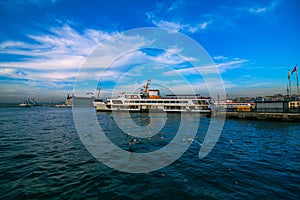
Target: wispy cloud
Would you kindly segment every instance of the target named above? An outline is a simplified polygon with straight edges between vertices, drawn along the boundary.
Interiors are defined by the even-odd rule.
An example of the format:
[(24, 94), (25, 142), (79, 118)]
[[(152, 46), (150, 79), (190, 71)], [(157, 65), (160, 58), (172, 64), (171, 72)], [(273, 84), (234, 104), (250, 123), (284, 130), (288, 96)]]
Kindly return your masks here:
[(272, 1), (268, 4), (263, 6), (261, 5), (256, 5), (246, 8), (248, 7), (240, 8), (235, 9), (239, 11), (244, 11), (254, 14), (262, 14), (272, 11), (278, 6), (280, 2), (279, 0), (274, 0), (276, 1)]
[[(92, 55), (86, 64), (85, 62), (87, 57), (98, 47), (101, 42), (107, 40), (117, 33), (110, 33), (99, 30), (87, 29), (82, 32), (77, 31), (67, 24), (60, 27), (50, 27), (47, 33), (33, 34), (27, 34), (30, 42), (11, 41), (7, 41), (0, 43), (0, 49), (2, 53), (7, 55), (7, 58), (13, 56), (12, 61), (6, 61), (0, 62), (1, 71), (0, 72), (0, 76), (20, 79), (35, 80), (39, 79), (46, 81), (46, 80), (54, 82), (63, 81), (74, 81), (79, 70), (84, 62), (86, 67), (98, 69), (107, 67), (100, 64), (103, 63), (102, 62), (115, 59), (115, 52), (125, 52), (128, 46), (138, 48), (152, 41), (145, 41), (144, 38), (138, 37), (132, 37), (124, 36), (117, 44), (102, 46), (95, 58)], [(14, 56), (29, 56), (29, 57), (20, 61), (15, 61)], [(81, 73), (81, 77), (88, 77), (88, 74)], [(114, 77), (111, 70), (108, 76)], [(126, 60), (126, 56), (124, 56), (123, 61)], [(100, 51), (104, 52), (102, 55)], [(116, 70), (114, 73), (118, 73)]]
[(262, 13), (267, 11), (267, 8), (251, 8), (250, 7), (249, 12), (254, 13)]
[(156, 9), (150, 11), (146, 13), (147, 19), (153, 24), (158, 27), (178, 32), (193, 33), (201, 33), (210, 30), (235, 31), (235, 32), (239, 30), (238, 19), (250, 13), (260, 15), (273, 11), (280, 4), (280, 0), (274, 0), (267, 4), (263, 4), (263, 2), (255, 2), (249, 3), (245, 6), (239, 7), (239, 4), (229, 7), (225, 5), (215, 6), (213, 10), (207, 10), (199, 12), (193, 19), (185, 16), (188, 11), (186, 9), (182, 9), (182, 7), (186, 7), (186, 3), (179, 0), (169, 5), (166, 3), (161, 3), (157, 4)]
[(216, 56), (212, 58), (216, 61), (223, 61), (228, 59), (228, 57), (222, 56)]
[(136, 65), (147, 64), (151, 63), (154, 64), (159, 64), (174, 65), (179, 64), (186, 61), (184, 60), (178, 56), (175, 55), (168, 52), (165, 52), (161, 54), (153, 56), (147, 54), (139, 50), (138, 50), (134, 52), (130, 52), (129, 54), (124, 55), (117, 60), (113, 63), (112, 63), (111, 67), (116, 67), (121, 68), (125, 66)]
[(223, 73), (229, 70), (239, 68), (245, 63), (249, 61), (248, 60), (240, 59), (234, 59), (234, 60), (223, 62), (213, 65), (200, 66), (188, 68), (180, 69), (169, 71), (164, 73), (164, 75), (170, 76), (178, 74), (190, 75), (193, 74), (203, 74), (201, 75), (208, 74)]
[(179, 8), (183, 6), (184, 6), (185, 2), (181, 0), (176, 0), (178, 1), (174, 1), (168, 9), (167, 7), (167, 12), (170, 12), (175, 11)]
[(170, 21), (164, 20), (154, 16), (153, 14), (149, 14), (148, 12), (148, 19), (151, 20), (152, 23), (158, 27), (169, 30), (179, 32), (179, 31), (193, 33), (203, 30), (207, 29), (208, 25), (212, 23), (212, 21), (211, 20), (207, 21), (204, 21), (198, 24), (193, 24), (195, 25), (180, 23), (181, 22)]
[(254, 7), (248, 9), (250, 10), (247, 10), (251, 13), (259, 14), (271, 11), (279, 4), (279, 1), (274, 1), (272, 2), (268, 5), (264, 7)]
[(203, 17), (203, 19), (201, 20), (196, 20), (193, 22), (186, 23), (183, 21), (185, 21), (184, 17), (174, 19), (174, 17), (170, 18), (162, 17), (161, 14), (165, 12), (165, 11), (173, 17), (173, 13), (175, 13), (182, 8), (185, 4), (186, 3), (181, 0), (179, 0), (172, 3), (170, 7), (162, 3), (158, 4), (157, 3), (156, 10), (155, 10), (147, 12), (146, 15), (149, 21), (158, 27), (169, 30), (179, 32), (179, 31), (184, 32), (193, 33), (205, 30), (212, 22), (212, 20), (207, 19)]
[[(3, 55), (7, 55), (5, 61), (0, 62), (0, 76), (2, 80), (4, 78), (10, 80), (5, 83), (1, 83), (2, 96), (9, 96), (11, 91), (15, 92), (17, 88), (20, 90), (19, 85), (23, 85), (22, 88), (29, 95), (33, 95), (30, 93), (37, 93), (44, 89), (48, 92), (61, 90), (57, 94), (65, 93), (71, 90), (78, 71), (88, 55), (103, 41), (111, 37), (114, 33), (105, 32), (100, 30), (88, 29), (78, 32), (68, 24), (64, 24), (61, 26), (55, 27), (51, 27), (44, 33), (26, 34), (27, 40), (19, 41), (5, 41), (0, 44), (0, 50)], [(15, 57), (19, 57), (23, 59), (16, 60)], [(83, 74), (83, 76), (88, 77), (88, 74)]]
[(112, 36), (111, 34), (97, 30), (88, 29), (81, 34), (70, 27), (70, 26), (66, 24), (61, 27), (51, 27), (48, 34), (30, 34), (26, 36), (33, 41), (29, 43), (17, 41), (6, 41), (0, 44), (0, 49), (3, 54), (11, 55), (30, 56), (31, 58), (23, 62), (1, 62), (0, 66), (3, 66), (16, 68), (39, 69), (46, 69), (50, 70), (61, 69), (78, 69), (85, 58), (87, 56), (98, 46), (100, 42)]

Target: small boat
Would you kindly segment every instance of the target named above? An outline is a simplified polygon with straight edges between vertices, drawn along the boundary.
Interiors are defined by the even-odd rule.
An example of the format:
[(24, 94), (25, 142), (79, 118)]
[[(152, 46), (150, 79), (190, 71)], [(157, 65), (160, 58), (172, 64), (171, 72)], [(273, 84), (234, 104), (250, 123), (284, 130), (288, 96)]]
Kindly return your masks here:
[(33, 106), (29, 101), (25, 100), (24, 102), (19, 104), (19, 107), (32, 107)]
[(53, 106), (56, 108), (66, 108), (68, 106), (64, 104), (57, 104)]
[(168, 95), (165, 97), (160, 96), (160, 91), (157, 89), (148, 89), (150, 83), (149, 79), (146, 84), (139, 94), (126, 94), (124, 93), (119, 95), (118, 98), (108, 99), (105, 102), (103, 99), (99, 99), (99, 94), (97, 99), (93, 103), (97, 111), (118, 111), (141, 112), (149, 112), (151, 109), (151, 112), (182, 112), (199, 113), (210, 114), (212, 106), (211, 99), (209, 98), (204, 98), (199, 95)]

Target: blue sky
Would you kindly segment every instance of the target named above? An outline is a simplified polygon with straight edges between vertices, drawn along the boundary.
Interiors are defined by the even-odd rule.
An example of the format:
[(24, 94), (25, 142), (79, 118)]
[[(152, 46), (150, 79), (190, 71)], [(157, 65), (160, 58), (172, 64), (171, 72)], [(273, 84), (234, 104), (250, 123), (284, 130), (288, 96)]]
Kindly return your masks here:
[[(98, 1), (32, 0), (20, 1), (0, 1), (0, 101), (21, 101), (25, 98), (46, 99), (62, 99), (72, 92), (74, 81), (80, 68), (89, 56), (98, 45), (115, 35), (131, 29), (146, 27), (158, 27), (185, 34), (200, 44), (212, 58), (220, 72), (225, 85), (228, 96), (249, 96), (270, 95), (276, 93), (286, 94), (287, 76), (288, 69), (292, 69), (299, 62), (300, 54), (300, 28), (299, 24), (300, 12), (300, 3), (296, 0), (242, 1), (223, 1), (219, 0), (205, 1), (184, 0), (166, 1)], [(199, 79), (199, 87), (195, 86), (195, 92), (200, 93), (206, 93), (199, 77), (189, 73), (188, 66), (177, 56), (164, 51), (153, 51), (143, 49), (124, 56), (118, 60), (119, 67), (111, 67), (103, 76), (101, 85), (104, 95), (110, 95), (123, 73), (137, 74), (141, 67), (134, 65), (143, 60), (144, 65), (148, 60), (164, 67), (156, 69), (151, 65), (137, 78), (133, 85), (140, 85), (151, 76), (153, 80), (153, 87), (163, 86), (175, 89), (181, 93), (185, 93), (184, 82), (168, 77), (167, 69), (181, 69), (185, 74), (186, 81), (196, 85)], [(133, 40), (129, 39), (121, 45), (133, 44), (141, 48), (147, 41), (141, 37)], [(179, 55), (185, 50), (174, 47), (172, 51)], [(292, 85), (295, 86), (295, 75), (292, 75)], [(91, 88), (86, 88), (86, 92), (90, 92)], [(133, 88), (129, 83), (128, 88)], [(293, 88), (294, 94), (297, 89)]]

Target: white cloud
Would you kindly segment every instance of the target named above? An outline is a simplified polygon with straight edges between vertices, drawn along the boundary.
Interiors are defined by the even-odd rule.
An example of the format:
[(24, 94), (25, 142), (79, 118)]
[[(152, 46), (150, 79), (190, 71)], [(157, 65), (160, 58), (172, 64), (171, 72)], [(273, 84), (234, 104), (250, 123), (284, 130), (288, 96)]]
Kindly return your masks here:
[[(100, 30), (88, 29), (80, 33), (78, 32), (67, 24), (61, 27), (50, 27), (48, 34), (31, 34), (27, 36), (33, 41), (29, 43), (17, 41), (6, 41), (0, 44), (0, 49), (2, 53), (10, 55), (25, 56), (29, 56), (29, 57), (20, 61), (12, 61), (0, 62), (0, 75), (12, 78), (32, 80), (39, 80), (57, 82), (74, 81), (78, 70), (84, 62), (86, 67), (98, 69), (105, 68), (101, 63), (115, 59), (116, 52), (123, 53), (129, 47), (137, 49), (144, 45), (151, 43), (153, 41), (147, 41), (143, 38), (138, 36), (127, 36), (119, 35), (119, 39), (117, 45), (113, 41), (101, 46), (94, 56), (95, 58), (91, 57), (86, 64), (86, 59), (101, 42), (115, 35), (114, 33), (108, 33)], [(110, 71), (109, 73), (106, 71), (109, 76), (103, 74), (103, 77), (107, 78), (109, 77), (114, 78), (119, 73), (116, 71)], [(89, 78), (87, 71), (80, 74), (80, 78)], [(18, 75), (15, 71), (22, 71), (23, 73)]]
[(0, 68), (0, 76), (10, 76), (16, 72), (16, 70), (11, 68)]
[(132, 52), (128, 52), (119, 57), (118, 59), (114, 61), (110, 67), (115, 68), (120, 68), (126, 66), (134, 65), (147, 64), (155, 64), (160, 65), (158, 64), (167, 65), (178, 65), (185, 62), (190, 61), (194, 61), (195, 59), (196, 58), (182, 56), (181, 53), (182, 49), (180, 49), (176, 47), (172, 47), (157, 55), (149, 55), (145, 53), (138, 49), (137, 50)]
[[(165, 20), (161, 18), (156, 15), (157, 11), (153, 12), (148, 12), (146, 13), (148, 20), (150, 20), (152, 23), (158, 27), (169, 30), (177, 32), (181, 31), (186, 32), (192, 33), (199, 32), (199, 31), (207, 29), (208, 25), (212, 23), (212, 20), (202, 20), (202, 22), (200, 23), (196, 23), (192, 24), (188, 23), (181, 23), (179, 20), (175, 21)], [(178, 4), (178, 5), (182, 3), (179, 1), (175, 3), (168, 9), (166, 10), (171, 10), (175, 9), (173, 7)], [(163, 9), (159, 7), (158, 10), (159, 10)]]
[(212, 21), (206, 21), (198, 25), (201, 29), (206, 29), (208, 25), (212, 23)]
[(271, 11), (275, 8), (276, 8), (279, 3), (279, 1), (277, 0), (276, 1), (272, 1), (269, 5), (263, 6), (255, 6), (250, 8), (249, 7), (247, 11), (254, 14), (260, 14), (265, 13)]
[(249, 12), (256, 13), (262, 13), (268, 10), (266, 9), (268, 8), (251, 8), (250, 7)]
[(160, 20), (156, 21), (157, 20), (152, 19), (151, 22), (158, 27), (169, 30), (178, 32), (181, 31), (193, 33), (198, 32), (198, 31), (207, 29), (207, 26), (213, 22), (211, 21), (205, 21), (199, 24), (194, 25), (186, 24), (182, 24), (178, 22), (168, 21), (164, 20)]
[[(110, 33), (99, 30), (89, 29), (79, 32), (74, 29), (67, 24), (60, 27), (50, 27), (46, 33), (32, 34), (26, 35), (29, 39), (28, 42), (20, 41), (5, 41), (0, 44), (0, 49), (1, 53), (6, 54), (8, 59), (12, 56), (16, 57), (20, 56), (20, 60), (11, 59), (13, 61), (0, 61), (0, 76), (4, 77), (8, 77), (10, 81), (2, 82), (1, 86), (1, 95), (3, 98), (11, 98), (10, 96), (17, 91), (18, 95), (29, 96), (34, 96), (35, 94), (42, 93), (45, 97), (48, 93), (57, 94), (53, 96), (58, 96), (71, 90), (73, 86), (73, 81), (76, 79), (78, 70), (84, 62), (88, 55), (103, 41), (111, 37), (115, 33)], [(81, 76), (87, 79), (92, 75), (87, 73), (82, 73)], [(113, 77), (113, 73), (107, 73), (112, 77)], [(18, 91), (22, 87), (22, 92)]]
[(31, 48), (35, 46), (33, 45), (30, 46), (30, 45), (23, 42), (17, 41), (6, 41), (0, 44), (0, 49), (4, 49), (17, 48), (26, 48), (31, 47)]
[(170, 30), (174, 31), (178, 31), (183, 30), (185, 29), (186, 25), (183, 25), (179, 23), (173, 22), (162, 20), (157, 21), (153, 20), (152, 19), (152, 23), (161, 28)]
[(55, 27), (51, 27), (50, 30), (51, 34), (31, 35), (27, 36), (32, 39), (37, 43), (40, 43), (36, 47), (39, 51), (40, 55), (46, 54), (50, 53), (50, 56), (69, 55), (76, 55), (87, 56), (94, 48), (98, 46), (100, 42), (112, 36), (113, 34), (106, 33), (99, 30), (95, 30), (89, 29), (85, 31), (82, 35), (67, 24), (59, 28)]
[(214, 60), (219, 61), (223, 61), (228, 59), (228, 57), (222, 56), (217, 56), (213, 57)]
[(201, 75), (208, 74), (223, 73), (231, 69), (233, 69), (241, 67), (242, 64), (248, 62), (247, 60), (243, 60), (239, 59), (241, 60), (235, 60), (221, 63), (213, 65), (201, 66), (189, 68), (175, 70), (169, 71), (164, 73), (164, 75), (171, 76), (178, 74), (188, 75), (195, 74), (203, 74)]
[(8, 67), (19, 68), (48, 70), (67, 69), (78, 69), (87, 56), (98, 46), (100, 42), (112, 36), (112, 34), (96, 30), (88, 29), (82, 34), (72, 29), (68, 24), (61, 27), (50, 28), (49, 33), (47, 34), (26, 35), (34, 41), (32, 43), (28, 43), (16, 41), (6, 41), (0, 44), (0, 49), (3, 54), (26, 56), (31, 56), (22, 62), (1, 62), (0, 67)]
[[(198, 16), (192, 23), (190, 19), (188, 23), (187, 24), (185, 19), (184, 14), (180, 14), (181, 18), (175, 18), (174, 15), (178, 15), (178, 12), (181, 12), (180, 9), (185, 6), (185, 2), (181, 0), (177, 0), (172, 3), (169, 7), (165, 4), (167, 3), (162, 3), (156, 4), (156, 9), (152, 11), (146, 13), (148, 20), (156, 26), (165, 29), (178, 32), (180, 31), (183, 32), (194, 33), (202, 31), (207, 29), (213, 22), (210, 18), (208, 18), (204, 15), (200, 18), (201, 20), (200, 21)], [(165, 16), (163, 17), (162, 18), (162, 13), (168, 13), (169, 17), (169, 18)]]
[(181, 0), (176, 0), (178, 1), (174, 1), (171, 6), (167, 9), (167, 12), (171, 12), (175, 11), (179, 8), (183, 6), (183, 5), (186, 3)]

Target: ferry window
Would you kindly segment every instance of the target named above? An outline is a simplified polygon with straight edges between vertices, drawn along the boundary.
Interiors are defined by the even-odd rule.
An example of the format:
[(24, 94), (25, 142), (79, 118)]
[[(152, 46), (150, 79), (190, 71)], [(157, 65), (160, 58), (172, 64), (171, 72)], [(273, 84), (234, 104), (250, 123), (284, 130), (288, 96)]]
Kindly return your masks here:
[(170, 103), (170, 101), (164, 101), (164, 103)]
[(195, 104), (199, 104), (199, 101), (197, 100), (193, 100), (191, 101)]
[(188, 103), (188, 101), (183, 101), (183, 103)]
[(134, 101), (134, 103), (140, 103), (140, 101)]
[(175, 103), (175, 101), (170, 101), (170, 103)]
[(157, 103), (157, 101), (152, 101), (152, 103)]
[(146, 103), (151, 103), (151, 101), (146, 101)]
[(112, 100), (112, 103), (115, 104), (122, 104), (124, 103), (120, 100)]
[(208, 102), (203, 100), (203, 104), (206, 105), (208, 105)]

